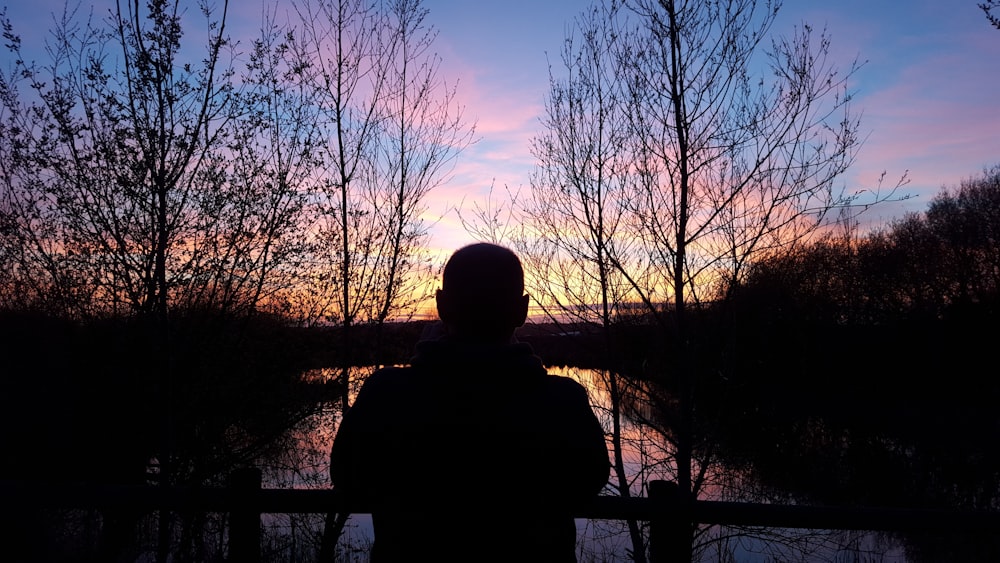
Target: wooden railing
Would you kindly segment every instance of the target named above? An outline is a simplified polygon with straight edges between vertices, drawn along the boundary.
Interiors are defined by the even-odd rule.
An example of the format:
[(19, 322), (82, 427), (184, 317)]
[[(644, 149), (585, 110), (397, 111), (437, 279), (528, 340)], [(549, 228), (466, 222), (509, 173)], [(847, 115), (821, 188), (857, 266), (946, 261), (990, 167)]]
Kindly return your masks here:
[[(650, 522), (650, 558), (653, 563), (678, 560), (677, 554), (689, 553), (690, 525), (695, 524), (741, 525), (773, 528), (890, 531), (956, 531), (993, 534), (1000, 533), (1000, 512), (924, 509), (780, 505), (697, 500), (685, 503), (680, 500), (674, 484), (666, 481), (654, 481), (650, 485), (648, 497), (596, 497), (574, 515), (579, 518), (613, 520), (637, 520)], [(29, 507), (227, 512), (231, 514), (229, 553), (231, 561), (254, 563), (260, 561), (261, 513), (369, 513), (365, 506), (345, 506), (342, 495), (333, 489), (263, 489), (259, 471), (245, 470), (234, 474), (229, 487), (174, 487), (106, 485), (73, 486), (69, 485), (40, 486), (14, 482), (0, 482), (0, 497), (6, 510)]]

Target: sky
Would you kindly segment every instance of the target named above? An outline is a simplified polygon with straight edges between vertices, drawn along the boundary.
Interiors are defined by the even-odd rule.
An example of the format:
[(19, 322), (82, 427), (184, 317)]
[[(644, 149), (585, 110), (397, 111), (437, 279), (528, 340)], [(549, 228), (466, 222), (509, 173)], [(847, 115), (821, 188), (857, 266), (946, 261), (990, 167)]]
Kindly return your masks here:
[[(852, 167), (841, 179), (846, 190), (874, 187), (884, 171), (889, 185), (905, 173), (910, 181), (901, 191), (909, 200), (875, 207), (866, 218), (870, 224), (884, 224), (908, 212), (922, 212), (933, 195), (1000, 162), (1000, 31), (990, 25), (977, 5), (981, 0), (879, 0), (786, 0), (771, 31), (786, 34), (805, 21), (818, 30), (825, 28), (832, 39), (833, 63), (845, 70), (855, 58), (865, 63), (851, 81), (854, 110), (862, 112), (861, 133), (866, 139)], [(529, 141), (540, 132), (540, 116), (548, 88), (549, 61), (557, 71), (561, 45), (574, 18), (591, 4), (591, 0), (506, 0), (497, 3), (478, 0), (424, 0), (429, 23), (439, 31), (434, 48), (442, 58), (442, 78), (457, 83), (458, 95), (468, 118), (476, 123), (476, 142), (460, 155), (449, 181), (430, 194), (428, 220), (433, 221), (431, 247), (443, 252), (474, 240), (460, 225), (454, 207), (461, 203), (467, 211), (474, 202), (484, 203), (492, 185), (499, 194), (527, 186), (534, 162)], [(25, 42), (32, 41), (51, 27), (51, 14), (61, 12), (63, 0), (0, 0)], [(251, 34), (260, 21), (263, 0), (231, 0), (231, 31), (246, 27)], [(114, 5), (108, 0), (99, 0), (97, 5)]]
[[(853, 79), (854, 109), (862, 112), (861, 132), (867, 138), (843, 182), (846, 189), (874, 187), (884, 170), (889, 185), (906, 173), (910, 182), (900, 191), (912, 198), (872, 209), (867, 220), (880, 225), (907, 212), (920, 212), (940, 189), (981, 173), (985, 167), (1000, 163), (1000, 30), (990, 26), (975, 0), (840, 0), (836, 1), (786, 0), (772, 31), (788, 34), (804, 21), (831, 34), (834, 63), (845, 70), (855, 58), (865, 63)], [(450, 202), (486, 192), (493, 181), (498, 187), (527, 185), (533, 163), (528, 142), (539, 130), (539, 116), (548, 88), (548, 60), (556, 67), (568, 23), (591, 3), (585, 0), (480, 2), (433, 0), (427, 2), (448, 69), (455, 69), (468, 98), (468, 112), (478, 116), (480, 143), (465, 152), (456, 170), (455, 180), (442, 190)], [(447, 216), (438, 232), (458, 240), (469, 237)]]

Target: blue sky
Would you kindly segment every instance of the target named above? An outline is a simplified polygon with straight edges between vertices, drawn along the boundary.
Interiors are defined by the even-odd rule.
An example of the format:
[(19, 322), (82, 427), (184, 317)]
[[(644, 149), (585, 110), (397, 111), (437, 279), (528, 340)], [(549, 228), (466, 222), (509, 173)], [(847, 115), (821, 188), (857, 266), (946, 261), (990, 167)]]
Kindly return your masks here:
[[(790, 34), (793, 26), (805, 22), (830, 33), (835, 64), (845, 69), (855, 57), (867, 62), (853, 80), (854, 108), (863, 112), (861, 128), (868, 138), (843, 182), (848, 189), (873, 186), (883, 170), (891, 183), (908, 169), (910, 184), (903, 189), (914, 198), (877, 209), (867, 219), (879, 224), (908, 211), (923, 211), (928, 200), (944, 186), (951, 186), (1000, 161), (1000, 31), (990, 26), (975, 0), (840, 0), (833, 2), (786, 0), (772, 31)], [(533, 161), (528, 142), (539, 130), (539, 117), (548, 86), (548, 60), (557, 63), (561, 45), (571, 20), (591, 3), (587, 0), (507, 0), (498, 3), (475, 0), (425, 0), (430, 22), (439, 32), (435, 48), (443, 58), (443, 77), (458, 82), (459, 94), (469, 118), (476, 120), (479, 142), (461, 155), (451, 181), (431, 195), (432, 217), (442, 216), (432, 231), (435, 247), (447, 250), (470, 240), (447, 207), (464, 199), (468, 203), (482, 199), (494, 182), (497, 188), (527, 186)], [(0, 0), (26, 43), (39, 42), (51, 23), (51, 14), (62, 10), (63, 0)], [(251, 33), (260, 20), (263, 0), (231, 0), (231, 31), (244, 27)], [(97, 0), (99, 14), (114, 4), (112, 0)]]
[[(866, 63), (853, 79), (854, 109), (863, 112), (861, 127), (867, 139), (849, 173), (843, 179), (846, 188), (873, 187), (884, 170), (889, 184), (909, 170), (908, 201), (876, 208), (867, 220), (881, 224), (908, 211), (923, 211), (929, 198), (939, 191), (1000, 162), (1000, 31), (990, 26), (974, 0), (914, 0), (903, 3), (894, 0), (836, 1), (786, 0), (772, 31), (788, 34), (804, 21), (831, 34), (835, 64), (844, 69), (856, 58)], [(472, 9), (478, 2), (432, 0), (428, 3), (449, 68), (458, 70), (462, 88), (469, 90), (469, 112), (479, 117), (481, 144), (467, 152), (459, 168), (459, 181), (446, 188), (456, 196), (486, 189), (494, 177), (498, 186), (525, 186), (532, 162), (526, 142), (538, 129), (538, 117), (547, 89), (547, 58), (556, 63), (568, 21), (591, 3), (587, 1), (534, 2), (518, 0)], [(446, 222), (456, 237), (464, 236)]]

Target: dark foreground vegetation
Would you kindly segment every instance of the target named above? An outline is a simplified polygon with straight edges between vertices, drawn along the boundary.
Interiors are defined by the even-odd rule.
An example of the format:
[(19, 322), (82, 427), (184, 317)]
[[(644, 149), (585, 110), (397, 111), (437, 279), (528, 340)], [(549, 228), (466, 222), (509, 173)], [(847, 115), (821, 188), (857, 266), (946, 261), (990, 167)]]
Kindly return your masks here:
[[(701, 394), (708, 400), (720, 400), (717, 411), (730, 423), (711, 431), (727, 454), (749, 462), (762, 482), (802, 493), (808, 499), (822, 503), (997, 509), (1000, 504), (1000, 455), (995, 446), (1000, 438), (1000, 383), (995, 376), (1000, 296), (1000, 167), (996, 167), (933, 198), (925, 214), (914, 214), (862, 238), (833, 238), (756, 266), (723, 315), (732, 323), (728, 342), (715, 358), (729, 358), (718, 372), (729, 377), (717, 391)], [(940, 561), (995, 560), (999, 555), (997, 539), (941, 538), (925, 535), (907, 539), (913, 560)]]

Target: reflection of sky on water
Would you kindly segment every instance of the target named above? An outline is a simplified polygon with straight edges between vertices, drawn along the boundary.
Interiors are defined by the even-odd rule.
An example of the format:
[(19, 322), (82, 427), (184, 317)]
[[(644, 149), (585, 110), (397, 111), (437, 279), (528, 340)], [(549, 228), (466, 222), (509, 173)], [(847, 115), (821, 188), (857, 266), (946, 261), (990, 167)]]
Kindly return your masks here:
[[(630, 493), (635, 496), (645, 496), (645, 484), (654, 479), (673, 479), (673, 472), (668, 463), (674, 455), (663, 446), (664, 442), (660, 435), (652, 432), (646, 427), (635, 423), (623, 416), (621, 422), (622, 454), (626, 473), (631, 484)], [(609, 456), (613, 451), (612, 445), (613, 413), (606, 373), (596, 370), (568, 367), (549, 367), (550, 373), (567, 376), (581, 383), (588, 391), (593, 409), (601, 422), (608, 440)]]

